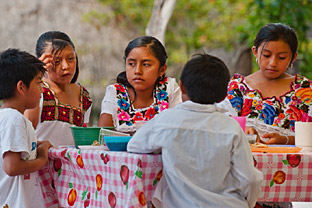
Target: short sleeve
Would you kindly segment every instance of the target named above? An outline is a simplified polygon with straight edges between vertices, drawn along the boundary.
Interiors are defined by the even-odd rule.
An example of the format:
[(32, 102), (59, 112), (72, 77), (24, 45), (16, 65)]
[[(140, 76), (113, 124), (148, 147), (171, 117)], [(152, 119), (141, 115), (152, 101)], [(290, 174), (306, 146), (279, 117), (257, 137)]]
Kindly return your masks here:
[(168, 85), (169, 101), (169, 108), (173, 108), (174, 107), (178, 104), (182, 102), (182, 96), (180, 88), (178, 84), (177, 83), (175, 78), (168, 78)]
[(2, 158), (4, 153), (9, 151), (16, 152), (22, 152), (22, 153), (25, 158), (29, 156), (30, 154), (29, 149), (30, 151), (31, 147), (29, 147), (29, 142), (27, 138), (28, 132), (27, 132), (25, 120), (20, 116), (16, 116), (15, 112), (11, 118), (7, 118), (7, 122), (0, 131), (1, 148), (2, 154), (1, 156)]
[(89, 123), (90, 113), (91, 115), (92, 103), (91, 105), (87, 111), (85, 112), (84, 117), (84, 123)]
[(115, 89), (114, 85), (110, 85), (108, 86), (107, 86), (105, 95), (102, 101), (101, 106), (101, 114), (105, 113), (110, 114), (113, 116), (113, 119), (117, 113), (117, 100), (116, 87)]

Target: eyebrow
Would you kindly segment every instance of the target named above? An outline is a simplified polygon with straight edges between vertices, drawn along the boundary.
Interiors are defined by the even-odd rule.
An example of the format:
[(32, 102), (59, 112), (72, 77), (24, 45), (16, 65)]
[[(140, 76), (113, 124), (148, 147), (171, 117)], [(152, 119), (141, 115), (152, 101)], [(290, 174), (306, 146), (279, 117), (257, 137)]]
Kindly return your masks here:
[[(143, 59), (142, 62), (154, 62), (154, 60), (150, 59)], [(130, 58), (126, 60), (130, 61), (137, 61), (137, 59), (133, 59)]]
[[(281, 51), (283, 52), (279, 52), (278, 54), (289, 53), (289, 51)], [(263, 52), (273, 52), (267, 49), (263, 49)]]

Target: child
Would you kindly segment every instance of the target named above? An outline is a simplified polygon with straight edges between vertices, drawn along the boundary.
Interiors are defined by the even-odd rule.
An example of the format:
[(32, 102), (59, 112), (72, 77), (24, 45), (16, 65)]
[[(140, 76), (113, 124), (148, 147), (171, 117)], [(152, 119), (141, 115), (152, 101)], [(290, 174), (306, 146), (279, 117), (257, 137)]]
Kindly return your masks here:
[(166, 62), (167, 58), (167, 54), (164, 47), (156, 38), (149, 36), (142, 36), (131, 41), (126, 48), (124, 57), (126, 66), (126, 71), (119, 74), (117, 78), (117, 83), (113, 85), (109, 85), (106, 90), (106, 94), (102, 102), (101, 115), (97, 126), (114, 126), (118, 131), (133, 132), (136, 130), (136, 121), (148, 120), (152, 119), (155, 115), (164, 110), (172, 107), (181, 102), (181, 93), (179, 87), (174, 78), (168, 78), (164, 76), (167, 68)]
[(26, 52), (23, 52), (16, 49), (8, 49), (0, 54), (0, 98), (3, 102), (0, 111), (0, 188), (1, 192), (0, 197), (0, 207), (12, 207), (35, 208), (45, 207), (40, 185), (37, 171), (43, 167), (48, 161), (48, 150), (51, 146), (49, 142), (37, 142), (36, 136), (31, 122), (23, 116), (24, 111), (35, 107), (39, 102), (42, 90), (41, 85), (41, 79), (45, 70), (42, 63), (36, 58)]
[(87, 90), (82, 86), (76, 83), (79, 74), (78, 59), (75, 49), (75, 47), (70, 38), (65, 33), (58, 31), (50, 31), (41, 35), (37, 41), (36, 48), (37, 57), (44, 63), (47, 70), (47, 73), (43, 80), (43, 95), (39, 106), (34, 109), (27, 112), (25, 114), (32, 122), (36, 130), (37, 137), (40, 141), (47, 140), (51, 142), (54, 146), (67, 145), (74, 145), (74, 140), (71, 131), (70, 126), (83, 126), (84, 123), (88, 123), (91, 110), (92, 101)]
[(312, 114), (311, 108), (312, 104), (311, 99), (306, 96), (311, 94), (312, 90), (311, 80), (297, 74), (294, 77), (286, 72), (288, 68), (292, 67), (292, 63), (296, 60), (298, 42), (296, 34), (294, 30), (286, 25), (279, 23), (271, 23), (261, 28), (257, 35), (252, 48), (253, 53), (259, 66), (258, 71), (245, 77), (239, 74), (235, 74), (228, 86), (228, 96), (220, 105), (232, 112), (233, 115), (245, 116), (247, 119), (246, 126), (249, 126), (246, 133), (258, 134), (261, 138), (262, 142), (269, 144), (295, 144), (294, 130), (295, 121), (300, 121), (305, 117)]
[(154, 119), (146, 123), (144, 127), (138, 130), (128, 144), (127, 150), (131, 152), (146, 153), (162, 150), (163, 171), (164, 175), (157, 186), (152, 201), (155, 207), (177, 207), (181, 208), (198, 207), (209, 207), (218, 208), (231, 207), (236, 208), (253, 207), (260, 192), (260, 184), (262, 180), (262, 173), (253, 167), (253, 160), (248, 142), (239, 124), (232, 118), (222, 113), (222, 109), (217, 108), (214, 103), (224, 99), (227, 91), (227, 84), (230, 78), (229, 72), (225, 64), (218, 58), (206, 54), (196, 56), (186, 63), (181, 74), (180, 85), (184, 102), (171, 109), (164, 111)]

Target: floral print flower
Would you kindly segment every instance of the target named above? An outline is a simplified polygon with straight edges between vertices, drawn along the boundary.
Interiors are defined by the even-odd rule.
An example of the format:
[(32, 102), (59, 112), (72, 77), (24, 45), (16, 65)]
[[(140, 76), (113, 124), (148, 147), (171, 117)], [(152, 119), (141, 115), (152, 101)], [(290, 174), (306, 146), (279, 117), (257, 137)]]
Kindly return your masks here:
[(126, 91), (125, 88), (121, 85), (119, 84), (115, 84), (117, 85), (114, 85), (116, 89), (117, 90), (123, 93)]
[(131, 118), (135, 121), (140, 121), (144, 120), (143, 114), (140, 112), (136, 112), (134, 116)]
[(145, 116), (146, 118), (151, 119), (155, 116), (155, 108), (150, 108), (146, 111)]
[(128, 109), (130, 105), (126, 100), (122, 99), (121, 99), (117, 101), (118, 105), (119, 106), (121, 110), (127, 110)]
[(264, 123), (271, 125), (273, 124), (274, 119), (275, 115), (275, 111), (274, 107), (271, 106), (266, 103), (265, 103), (261, 113), (260, 118), (264, 120)]
[(233, 97), (230, 101), (233, 107), (234, 108), (238, 111), (240, 111), (241, 108), (243, 104), (243, 101), (241, 97)]
[(168, 93), (166, 91), (162, 90), (161, 91), (157, 93), (157, 99), (161, 101), (162, 100), (163, 100), (167, 97)]
[(166, 109), (168, 109), (169, 105), (169, 103), (165, 101), (162, 101), (161, 104), (160, 108), (160, 112)]
[(117, 115), (119, 120), (125, 121), (129, 121), (130, 117), (128, 113), (124, 111), (121, 112), (121, 113)]

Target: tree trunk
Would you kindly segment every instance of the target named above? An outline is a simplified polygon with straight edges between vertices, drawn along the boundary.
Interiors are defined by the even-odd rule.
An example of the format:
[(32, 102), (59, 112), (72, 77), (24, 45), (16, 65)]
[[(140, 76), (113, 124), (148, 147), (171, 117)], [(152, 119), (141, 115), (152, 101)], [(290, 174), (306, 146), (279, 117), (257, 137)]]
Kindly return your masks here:
[(161, 42), (162, 42), (164, 46), (165, 38), (165, 34), (166, 28), (175, 6), (176, 2), (176, 0), (154, 0), (154, 4), (151, 18), (150, 19), (146, 29), (146, 35), (154, 36), (155, 37)]

